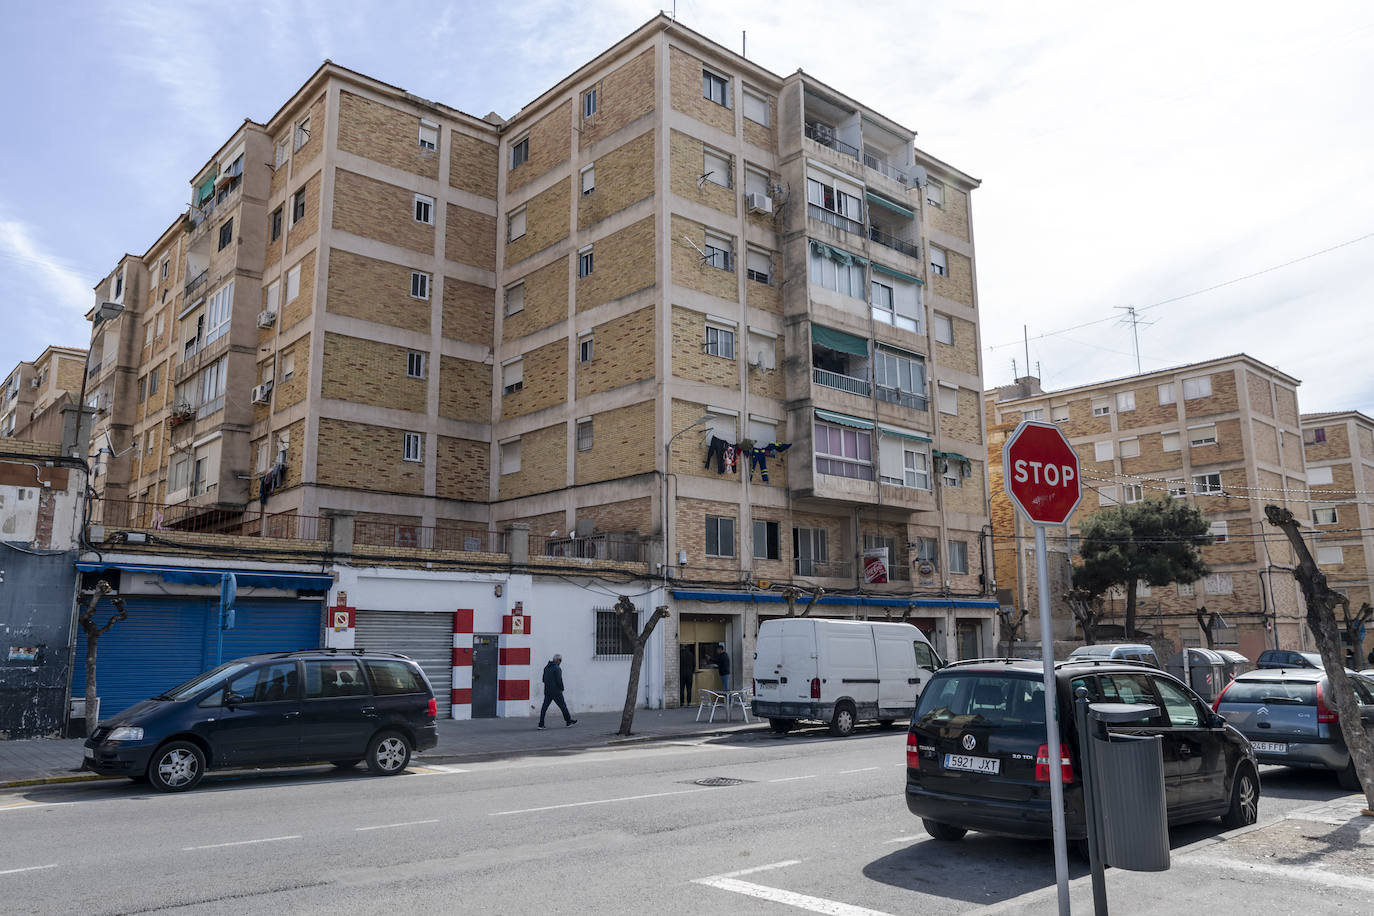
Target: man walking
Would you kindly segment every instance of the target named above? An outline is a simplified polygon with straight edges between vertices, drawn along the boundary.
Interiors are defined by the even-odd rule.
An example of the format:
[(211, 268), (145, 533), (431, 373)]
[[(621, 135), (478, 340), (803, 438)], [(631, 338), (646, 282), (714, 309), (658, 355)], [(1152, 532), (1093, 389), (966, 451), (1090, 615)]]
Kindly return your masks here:
[(563, 696), (564, 686), (561, 670), (561, 654), (555, 654), (545, 667), (543, 671), (544, 699), (540, 713), (540, 718), (537, 728), (542, 729), (546, 728), (545, 721), (547, 711), (551, 703), (556, 704), (563, 715), (566, 725), (570, 727), (575, 724), (578, 720), (571, 717)]
[(715, 661), (722, 684), (722, 690), (726, 692), (730, 691), (730, 658), (723, 643), (718, 645), (718, 653), (715, 657)]
[(695, 653), (690, 645), (682, 644), (680, 648), (680, 679), (681, 705), (685, 707), (691, 704), (691, 696), (696, 664)]

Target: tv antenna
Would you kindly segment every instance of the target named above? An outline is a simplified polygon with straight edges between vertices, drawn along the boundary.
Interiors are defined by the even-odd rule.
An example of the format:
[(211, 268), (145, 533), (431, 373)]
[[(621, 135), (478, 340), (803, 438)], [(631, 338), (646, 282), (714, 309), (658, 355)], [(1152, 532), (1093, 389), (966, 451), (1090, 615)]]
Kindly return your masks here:
[(1156, 322), (1140, 319), (1137, 309), (1133, 306), (1118, 306), (1114, 308), (1127, 312), (1121, 317), (1121, 322), (1129, 324), (1132, 330), (1133, 346), (1137, 369), (1137, 375), (1142, 373), (1140, 353), (1138, 339), (1138, 327), (1143, 324), (1148, 327)]

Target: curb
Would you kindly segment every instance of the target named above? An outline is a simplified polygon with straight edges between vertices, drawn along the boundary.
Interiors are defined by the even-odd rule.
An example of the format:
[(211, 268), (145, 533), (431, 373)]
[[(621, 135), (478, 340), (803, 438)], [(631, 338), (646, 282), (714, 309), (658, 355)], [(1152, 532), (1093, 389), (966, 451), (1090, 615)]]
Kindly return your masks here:
[(83, 773), (64, 776), (42, 777), (29, 778), (0, 782), (0, 789), (82, 782), (106, 779), (118, 779), (123, 777), (108, 777), (93, 773)]

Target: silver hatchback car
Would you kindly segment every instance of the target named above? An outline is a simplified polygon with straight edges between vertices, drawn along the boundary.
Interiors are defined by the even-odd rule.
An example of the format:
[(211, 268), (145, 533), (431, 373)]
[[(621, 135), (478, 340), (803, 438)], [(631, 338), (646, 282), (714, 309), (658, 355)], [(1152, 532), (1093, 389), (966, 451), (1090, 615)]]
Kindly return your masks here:
[[(1337, 773), (1340, 787), (1357, 792), (1360, 787), (1349, 751), (1343, 739), (1335, 709), (1329, 704), (1330, 688), (1326, 673), (1320, 668), (1272, 668), (1256, 670), (1240, 675), (1225, 688), (1212, 707), (1250, 740), (1259, 763), (1331, 770)], [(1361, 707), (1361, 718), (1367, 725), (1374, 722), (1374, 681), (1352, 673), (1350, 678)]]

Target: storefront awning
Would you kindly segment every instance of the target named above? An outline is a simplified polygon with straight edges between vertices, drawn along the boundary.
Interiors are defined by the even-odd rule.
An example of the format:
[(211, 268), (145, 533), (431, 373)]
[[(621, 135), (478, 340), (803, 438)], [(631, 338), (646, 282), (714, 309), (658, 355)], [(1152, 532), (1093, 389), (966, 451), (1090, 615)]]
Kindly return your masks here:
[(889, 210), (907, 219), (914, 219), (915, 215), (914, 211), (875, 193), (871, 192), (866, 192), (866, 198), (869, 202)]
[(873, 422), (828, 411), (817, 409), (815, 413), (817, 419), (857, 429), (872, 430), (874, 426)]
[[(951, 598), (953, 599), (826, 595), (819, 600), (818, 605), (864, 607), (966, 608), (986, 610), (997, 610), (1000, 604), (993, 599)], [(689, 589), (672, 589), (674, 599), (713, 602), (777, 603), (785, 605), (785, 599), (779, 594), (768, 592), (747, 592), (713, 591)], [(797, 601), (804, 605), (810, 603), (809, 596), (804, 596)]]
[(252, 587), (291, 590), (326, 591), (333, 585), (334, 579), (330, 574), (299, 573), (263, 570), (223, 569), (88, 561), (76, 563), (79, 572), (102, 572), (108, 570), (120, 570), (131, 574), (156, 576), (171, 584), (219, 587), (224, 573), (234, 573), (239, 588)]
[(812, 323), (811, 328), (812, 343), (840, 352), (863, 357), (867, 357), (869, 353), (867, 339), (845, 332)]

